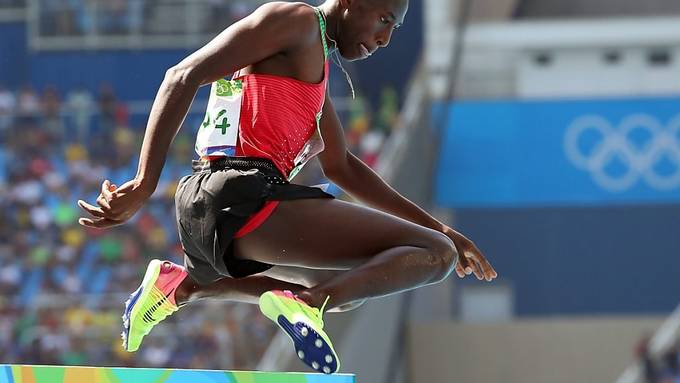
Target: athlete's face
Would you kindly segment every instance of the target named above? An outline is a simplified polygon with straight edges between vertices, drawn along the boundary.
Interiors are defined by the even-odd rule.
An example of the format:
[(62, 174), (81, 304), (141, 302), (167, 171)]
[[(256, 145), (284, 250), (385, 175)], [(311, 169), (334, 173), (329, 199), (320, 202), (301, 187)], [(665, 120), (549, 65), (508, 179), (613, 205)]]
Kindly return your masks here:
[(344, 9), (337, 36), (338, 49), (341, 56), (349, 61), (364, 59), (374, 53), (378, 48), (387, 46), (392, 36), (393, 31), (402, 24), (408, 9), (408, 0), (341, 0)]

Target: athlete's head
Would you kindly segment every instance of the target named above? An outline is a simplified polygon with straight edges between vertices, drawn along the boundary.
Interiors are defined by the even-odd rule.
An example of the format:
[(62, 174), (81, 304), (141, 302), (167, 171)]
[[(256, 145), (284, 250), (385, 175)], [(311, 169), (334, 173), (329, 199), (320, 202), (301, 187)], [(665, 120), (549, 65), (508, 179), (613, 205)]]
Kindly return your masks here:
[(363, 59), (374, 53), (378, 48), (387, 46), (392, 36), (393, 31), (402, 24), (408, 9), (408, 0), (335, 0), (337, 6), (336, 11), (336, 24), (328, 26), (329, 30), (336, 42), (340, 55), (347, 60), (354, 60)]

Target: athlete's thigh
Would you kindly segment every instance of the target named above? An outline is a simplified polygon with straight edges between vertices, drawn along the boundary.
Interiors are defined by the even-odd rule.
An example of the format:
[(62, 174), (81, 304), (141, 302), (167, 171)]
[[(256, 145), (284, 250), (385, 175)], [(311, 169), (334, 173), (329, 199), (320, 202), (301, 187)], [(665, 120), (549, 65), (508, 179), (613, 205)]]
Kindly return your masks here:
[(434, 245), (443, 246), (452, 243), (443, 234), (380, 211), (339, 200), (325, 199), (301, 199), (303, 200), (282, 201), (265, 223), (249, 234), (234, 241), (234, 257), (278, 265), (340, 270), (353, 268), (365, 262), (378, 253), (397, 246), (409, 246), (427, 248)]

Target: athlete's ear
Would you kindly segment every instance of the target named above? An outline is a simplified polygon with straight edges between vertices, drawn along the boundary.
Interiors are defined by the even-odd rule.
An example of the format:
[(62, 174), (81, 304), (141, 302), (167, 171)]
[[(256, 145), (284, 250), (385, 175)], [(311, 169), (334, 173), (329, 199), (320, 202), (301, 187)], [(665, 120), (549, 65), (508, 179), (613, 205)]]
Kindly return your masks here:
[(340, 5), (341, 9), (346, 10), (348, 10), (350, 6), (350, 4), (354, 1), (352, 0), (339, 0)]

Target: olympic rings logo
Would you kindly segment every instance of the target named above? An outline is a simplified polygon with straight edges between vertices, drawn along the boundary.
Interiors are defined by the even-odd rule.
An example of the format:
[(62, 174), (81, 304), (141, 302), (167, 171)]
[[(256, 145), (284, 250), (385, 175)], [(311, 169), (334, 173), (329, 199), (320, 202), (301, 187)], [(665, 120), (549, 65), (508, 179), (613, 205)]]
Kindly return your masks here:
[[(567, 158), (578, 168), (589, 172), (594, 182), (606, 190), (613, 192), (621, 192), (629, 189), (641, 179), (654, 190), (665, 191), (680, 187), (680, 115), (675, 116), (665, 129), (654, 116), (643, 114), (634, 114), (623, 119), (618, 127), (614, 128), (609, 121), (599, 115), (588, 115), (577, 118), (567, 128), (564, 139), (564, 148)], [(599, 136), (596, 144), (586, 153), (582, 148), (583, 134), (594, 133)], [(611, 174), (606, 168), (615, 161), (623, 165), (625, 170), (619, 174)], [(639, 130), (646, 132), (650, 138), (646, 140), (634, 140), (632, 135)], [(672, 164), (673, 171), (660, 172), (658, 168), (663, 162)]]

